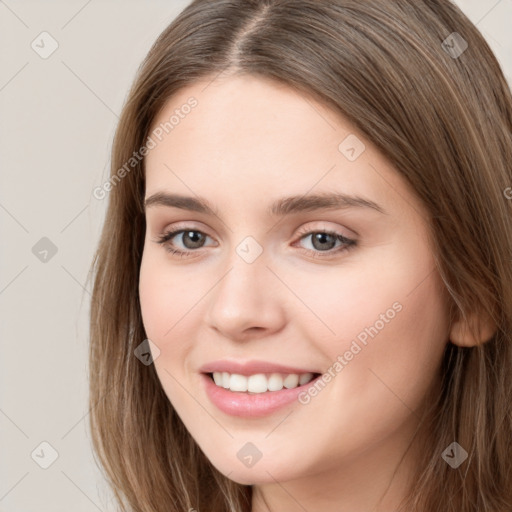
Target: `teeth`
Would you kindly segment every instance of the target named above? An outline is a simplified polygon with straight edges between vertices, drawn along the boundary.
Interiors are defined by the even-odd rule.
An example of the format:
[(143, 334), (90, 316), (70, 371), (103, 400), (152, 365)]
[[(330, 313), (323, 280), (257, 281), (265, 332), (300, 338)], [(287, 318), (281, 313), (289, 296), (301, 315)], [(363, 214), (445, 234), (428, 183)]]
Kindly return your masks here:
[(235, 374), (231, 374), (229, 382), (229, 388), (232, 392), (233, 391), (243, 392), (248, 390), (248, 379), (245, 377), (241, 375)]
[(312, 375), (311, 373), (308, 373), (300, 375), (299, 380), (299, 385), (303, 385), (307, 383), (312, 380)]
[(278, 373), (266, 374), (261, 373), (252, 375), (248, 377), (240, 374), (231, 374), (227, 372), (213, 372), (213, 380), (217, 386), (237, 392), (262, 393), (269, 391), (279, 391), (285, 388), (290, 389), (310, 382), (314, 377), (313, 373), (295, 374), (282, 374)]
[(283, 387), (283, 379), (281, 375), (282, 374), (274, 373), (272, 374), (271, 374), (268, 380), (267, 387), (269, 391), (277, 391), (282, 389)]
[(299, 375), (295, 374), (290, 374), (285, 377), (284, 382), (284, 387), (285, 387), (289, 389), (297, 387), (299, 380)]
[(250, 392), (255, 393), (259, 393), (266, 392), (268, 388), (267, 379), (264, 374), (255, 374), (248, 378), (242, 377), (247, 383), (247, 387), (246, 389)]

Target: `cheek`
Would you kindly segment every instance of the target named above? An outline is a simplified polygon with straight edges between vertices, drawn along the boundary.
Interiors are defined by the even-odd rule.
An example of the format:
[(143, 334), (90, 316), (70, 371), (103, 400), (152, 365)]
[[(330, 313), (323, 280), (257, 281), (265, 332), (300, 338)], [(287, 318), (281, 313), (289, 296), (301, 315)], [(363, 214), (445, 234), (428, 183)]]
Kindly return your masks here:
[(141, 262), (139, 282), (139, 295), (143, 322), (148, 338), (158, 340), (163, 343), (174, 338), (179, 325), (180, 319), (185, 318), (192, 306), (199, 298), (193, 299), (199, 292), (198, 288), (191, 285), (190, 280), (181, 278), (179, 269), (171, 273), (171, 267), (162, 260), (162, 256), (152, 251), (145, 251)]
[(146, 335), (159, 349), (158, 358), (153, 353), (155, 370), (165, 393), (176, 409), (181, 410), (187, 404), (187, 396), (183, 391), (179, 383), (184, 381), (184, 363), (187, 359), (187, 355), (190, 349), (183, 341), (187, 339), (186, 328), (190, 329), (191, 315), (187, 315), (191, 308), (191, 304), (197, 302), (185, 295), (190, 288), (185, 285), (181, 286), (181, 281), (177, 275), (170, 275), (169, 267), (165, 265), (157, 255), (148, 252), (143, 254), (140, 271), (139, 286), (139, 293), (142, 319)]
[(426, 278), (432, 269), (427, 265), (410, 268), (402, 264), (394, 266), (390, 264), (384, 269), (372, 262), (365, 265), (356, 265), (340, 269), (330, 269), (322, 275), (287, 275), (287, 282), (293, 282), (293, 292), (300, 300), (286, 302), (304, 331), (306, 339), (322, 347), (324, 352), (332, 359), (350, 348), (354, 339), (362, 346), (370, 346), (371, 341), (386, 339), (394, 345), (413, 338), (428, 337), (428, 332), (437, 333), (443, 325), (442, 318), (445, 313), (438, 288), (434, 283), (434, 273)]
[[(435, 382), (446, 343), (447, 333), (444, 305), (441, 301), (435, 272), (411, 293), (418, 281), (413, 276), (403, 272), (399, 279), (389, 280), (390, 274), (373, 281), (374, 287), (343, 296), (345, 300), (349, 299), (357, 306), (343, 308), (331, 325), (341, 334), (338, 338), (323, 338), (321, 348), (330, 363), (329, 377), (322, 391), (310, 390), (310, 396), (303, 397), (309, 418), (323, 417), (328, 410), (329, 422), (313, 422), (307, 427), (298, 423), (295, 428), (299, 430), (309, 428), (319, 452), (330, 454), (334, 459), (368, 447), (369, 443), (377, 443), (399, 430), (408, 421), (416, 422), (413, 411), (419, 415), (427, 393)], [(283, 439), (279, 449), (284, 452), (294, 449), (293, 440)], [(334, 434), (333, 427), (345, 433), (343, 442)], [(393, 312), (388, 313), (387, 323), (378, 317), (391, 307)], [(356, 337), (359, 333), (367, 334), (365, 344)], [(392, 308), (396, 301), (402, 307)]]
[(171, 319), (169, 314), (171, 311), (169, 301), (170, 290), (167, 290), (159, 277), (160, 273), (156, 265), (151, 265), (148, 261), (143, 259), (140, 275), (139, 284), (139, 293), (142, 317), (145, 330), (149, 339), (160, 339), (171, 326), (170, 323)]
[(441, 291), (442, 287), (437, 272), (431, 272), (433, 268), (417, 259), (417, 267), (405, 265), (389, 267), (387, 273), (372, 274), (371, 286), (355, 290), (350, 296), (351, 304), (339, 315), (336, 327), (341, 333), (335, 352), (330, 351), (330, 357), (333, 361), (340, 354), (351, 360), (343, 369), (346, 383), (351, 383), (341, 393), (353, 392), (357, 394), (368, 409), (376, 412), (394, 402), (398, 413), (405, 403), (409, 409), (415, 410), (435, 380), (448, 338), (448, 329), (446, 308)]
[[(308, 306), (323, 322), (325, 326), (316, 319), (312, 322), (304, 320), (303, 325), (307, 335), (326, 356), (333, 375), (344, 374), (334, 387), (341, 393), (355, 393), (359, 396), (364, 395), (368, 404), (374, 403), (377, 408), (387, 396), (395, 393), (413, 408), (432, 384), (440, 364), (448, 338), (449, 326), (442, 284), (427, 247), (420, 243), (396, 243), (394, 251), (390, 246), (382, 246), (382, 251), (367, 261), (360, 261), (343, 271), (342, 276), (332, 274), (332, 278), (322, 278), (315, 282), (324, 284), (321, 289), (312, 287), (309, 279), (301, 293), (306, 294)], [(302, 318), (311, 318), (311, 312)]]

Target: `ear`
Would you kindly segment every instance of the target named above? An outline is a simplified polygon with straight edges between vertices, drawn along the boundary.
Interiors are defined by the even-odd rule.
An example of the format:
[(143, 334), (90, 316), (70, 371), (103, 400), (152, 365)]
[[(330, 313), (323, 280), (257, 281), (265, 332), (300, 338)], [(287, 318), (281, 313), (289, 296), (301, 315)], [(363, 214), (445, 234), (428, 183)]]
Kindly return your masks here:
[(489, 315), (485, 312), (481, 312), (480, 314), (472, 313), (467, 317), (467, 321), (460, 317), (452, 323), (449, 340), (456, 345), (463, 347), (470, 347), (482, 344), (488, 341), (493, 337), (497, 330), (495, 323)]

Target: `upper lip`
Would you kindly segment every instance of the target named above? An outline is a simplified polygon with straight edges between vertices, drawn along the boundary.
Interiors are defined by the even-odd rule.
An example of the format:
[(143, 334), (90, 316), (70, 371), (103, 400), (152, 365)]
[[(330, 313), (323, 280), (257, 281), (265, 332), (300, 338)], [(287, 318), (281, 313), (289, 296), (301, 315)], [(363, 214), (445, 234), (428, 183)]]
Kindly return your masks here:
[(275, 373), (294, 374), (319, 373), (310, 369), (298, 368), (265, 361), (261, 361), (255, 360), (242, 362), (226, 360), (218, 360), (207, 363), (200, 367), (199, 371), (202, 373), (225, 372), (233, 374), (238, 374), (248, 376), (260, 373)]

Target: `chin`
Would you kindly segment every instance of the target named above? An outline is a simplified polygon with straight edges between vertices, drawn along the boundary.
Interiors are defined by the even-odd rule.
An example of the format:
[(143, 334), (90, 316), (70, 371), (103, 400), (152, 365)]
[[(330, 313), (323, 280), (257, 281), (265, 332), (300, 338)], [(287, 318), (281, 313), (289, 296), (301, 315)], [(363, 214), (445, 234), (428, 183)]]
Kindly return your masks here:
[(271, 483), (275, 483), (275, 481), (287, 481), (298, 477), (300, 475), (294, 474), (290, 471), (291, 466), (297, 469), (297, 465), (289, 461), (279, 460), (277, 464), (272, 464), (270, 460), (264, 461), (263, 457), (251, 467), (244, 467), (244, 464), (237, 459), (234, 461), (230, 459), (215, 460), (209, 459), (216, 469), (226, 477), (239, 484), (246, 485), (259, 485)]

